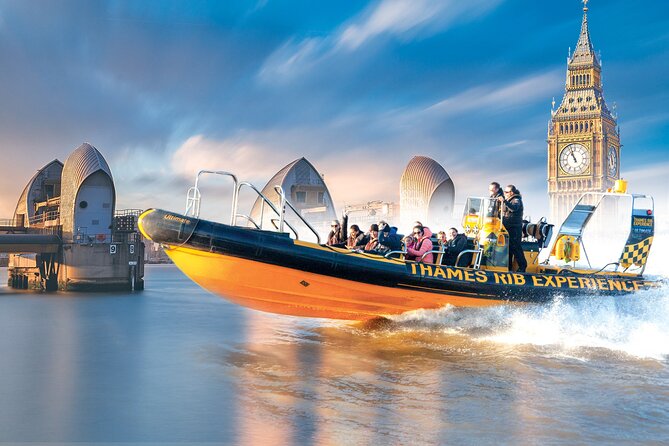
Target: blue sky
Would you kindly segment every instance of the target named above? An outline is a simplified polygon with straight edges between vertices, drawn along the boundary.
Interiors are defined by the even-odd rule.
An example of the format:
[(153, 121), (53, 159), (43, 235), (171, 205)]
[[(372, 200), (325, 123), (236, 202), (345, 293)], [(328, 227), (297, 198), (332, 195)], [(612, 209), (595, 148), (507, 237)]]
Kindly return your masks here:
[[(115, 176), (119, 208), (161, 207), (182, 210), (186, 191), (196, 171), (202, 167), (232, 170), (261, 186), (282, 166), (304, 155), (322, 172), (338, 206), (375, 199), (398, 200), (399, 177), (410, 157), (419, 154), (433, 157), (443, 165), (456, 182), (458, 202), (470, 194), (484, 194), (489, 180), (516, 184), (525, 196), (526, 212), (535, 217), (547, 214), (546, 177), (546, 132), (553, 96), (559, 104), (564, 88), (567, 55), (578, 39), (583, 4), (576, 0), (388, 0), (348, 2), (251, 0), (245, 1), (66, 1), (0, 1), (0, 217), (10, 217), (19, 194), (34, 171), (55, 158), (63, 159), (82, 142), (91, 142), (105, 155)], [(594, 46), (602, 54), (605, 97), (610, 107), (616, 102), (623, 145), (622, 174), (631, 181), (633, 191), (655, 193), (660, 208), (669, 208), (665, 177), (669, 170), (669, 1), (591, 0), (588, 6), (590, 30)]]

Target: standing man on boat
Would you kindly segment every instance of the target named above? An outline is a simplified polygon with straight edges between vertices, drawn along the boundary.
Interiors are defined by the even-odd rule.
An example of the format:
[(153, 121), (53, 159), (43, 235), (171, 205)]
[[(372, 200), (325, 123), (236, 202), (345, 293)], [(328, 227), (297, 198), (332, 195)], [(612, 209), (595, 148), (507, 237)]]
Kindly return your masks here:
[(491, 182), (489, 186), (490, 201), (488, 207), (486, 217), (493, 217), (500, 218), (500, 203), (499, 199), (503, 197), (502, 189), (498, 182)]
[(522, 201), (522, 197), (518, 189), (513, 185), (509, 185), (504, 188), (503, 196), (497, 199), (503, 204), (503, 216), (502, 223), (509, 234), (509, 271), (512, 267), (514, 257), (518, 265), (518, 272), (526, 272), (527, 264), (521, 244), (522, 236), (523, 205)]
[(497, 182), (491, 182), (489, 186), (489, 190), (490, 198), (492, 199), (496, 199), (503, 196), (502, 190), (500, 184)]

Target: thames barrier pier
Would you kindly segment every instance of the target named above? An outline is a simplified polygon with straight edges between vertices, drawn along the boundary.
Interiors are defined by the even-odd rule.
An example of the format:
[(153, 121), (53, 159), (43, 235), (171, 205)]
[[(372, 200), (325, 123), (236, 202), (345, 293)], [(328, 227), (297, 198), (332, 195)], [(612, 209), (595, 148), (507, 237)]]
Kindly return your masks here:
[(114, 289), (144, 289), (144, 245), (136, 225), (139, 210), (115, 210), (116, 194), (111, 170), (101, 153), (92, 145), (84, 143), (71, 153), (64, 164), (56, 159), (39, 170), (29, 181), (19, 199), (12, 219), (0, 222), (0, 252), (9, 253), (8, 286), (21, 289), (66, 290), (91, 289), (103, 290)]

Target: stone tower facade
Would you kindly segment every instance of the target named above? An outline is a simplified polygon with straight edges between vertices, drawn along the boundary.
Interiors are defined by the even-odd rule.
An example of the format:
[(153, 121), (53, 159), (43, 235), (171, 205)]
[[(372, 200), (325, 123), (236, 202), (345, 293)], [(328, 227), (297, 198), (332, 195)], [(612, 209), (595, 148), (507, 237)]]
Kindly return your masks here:
[(585, 4), (581, 32), (574, 52), (568, 59), (565, 93), (558, 109), (553, 111), (548, 131), (548, 188), (551, 212), (551, 221), (556, 224), (560, 224), (583, 193), (590, 191), (602, 192), (612, 187), (616, 179), (620, 178), (620, 136), (616, 118), (606, 105), (603, 94), (601, 62), (595, 53), (589, 34), (587, 0), (583, 0)]

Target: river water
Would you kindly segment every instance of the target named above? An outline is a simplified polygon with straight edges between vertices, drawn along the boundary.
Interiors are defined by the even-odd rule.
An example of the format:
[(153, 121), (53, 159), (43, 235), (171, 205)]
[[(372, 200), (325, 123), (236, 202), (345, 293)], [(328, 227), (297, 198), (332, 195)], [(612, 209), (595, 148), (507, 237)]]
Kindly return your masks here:
[(146, 291), (135, 293), (84, 294), (62, 293), (47, 295), (13, 291), (6, 287), (6, 268), (0, 271), (0, 442), (107, 443), (320, 444), (603, 444), (667, 444), (669, 440), (669, 289), (660, 289), (631, 297), (558, 301), (550, 305), (483, 309), (448, 309), (404, 315), (382, 328), (271, 315), (235, 306), (202, 290), (170, 265), (146, 267)]

